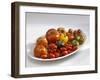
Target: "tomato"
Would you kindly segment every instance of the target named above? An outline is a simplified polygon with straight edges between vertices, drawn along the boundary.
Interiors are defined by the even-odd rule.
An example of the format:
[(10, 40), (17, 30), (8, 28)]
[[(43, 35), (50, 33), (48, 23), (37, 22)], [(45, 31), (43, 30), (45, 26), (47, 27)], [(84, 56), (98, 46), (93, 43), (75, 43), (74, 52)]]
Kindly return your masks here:
[(42, 45), (36, 45), (36, 47), (34, 49), (34, 56), (39, 57), (41, 57), (41, 55), (47, 55), (48, 53), (47, 54), (47, 49)]
[(79, 46), (79, 42), (77, 40), (73, 40), (72, 43), (73, 45), (78, 46)]
[(48, 49), (57, 49), (57, 45), (53, 43), (51, 43), (48, 45)]
[(70, 46), (67, 47), (68, 50), (72, 50), (72, 47)]
[(37, 40), (37, 45), (42, 45), (47, 46), (48, 45), (48, 41), (47, 41), (46, 37), (42, 36), (43, 37), (39, 37)]
[(60, 53), (60, 49), (57, 49), (56, 52)]
[(55, 58), (56, 57), (54, 53), (49, 53), (49, 58)]
[(82, 31), (79, 29), (77, 31), (78, 36), (79, 35), (80, 35)]
[(68, 51), (63, 51), (62, 54), (63, 56), (68, 54)]
[(60, 49), (61, 53), (62, 51), (66, 51), (66, 48), (65, 47), (61, 47)]
[(60, 38), (59, 38), (61, 42), (65, 43), (64, 44), (68, 42), (68, 36), (64, 35), (66, 34), (61, 33), (60, 36)]
[(56, 52), (56, 49), (48, 49), (48, 52), (51, 53)]
[(72, 52), (71, 50), (68, 50), (68, 54)]
[(60, 56), (60, 53), (56, 52), (54, 53), (56, 58)]
[(60, 36), (59, 32), (55, 29), (49, 29), (46, 33), (46, 37), (49, 43), (55, 43), (58, 39), (59, 41), (59, 36)]
[(73, 35), (74, 34), (68, 33), (68, 38), (70, 41), (74, 39), (76, 37)]

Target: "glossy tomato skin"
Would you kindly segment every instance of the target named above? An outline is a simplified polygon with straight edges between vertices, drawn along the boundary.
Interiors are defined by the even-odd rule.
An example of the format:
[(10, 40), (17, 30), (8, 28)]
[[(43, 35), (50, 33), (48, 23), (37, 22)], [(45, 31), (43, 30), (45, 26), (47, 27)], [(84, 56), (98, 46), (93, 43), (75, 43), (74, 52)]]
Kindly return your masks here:
[(57, 49), (57, 45), (53, 43), (51, 43), (48, 45), (48, 49)]
[(58, 40), (59, 40), (60, 35), (58, 31), (55, 29), (49, 29), (46, 33), (46, 37), (49, 43), (54, 43)]
[(62, 54), (62, 56), (64, 56), (68, 54), (68, 51), (63, 51)]
[(57, 51), (57, 49), (48, 49), (48, 53), (53, 53)]
[(64, 47), (61, 47), (60, 50), (62, 52), (68, 50)]
[(59, 52), (55, 52), (54, 54), (56, 58), (60, 57), (60, 53)]
[(77, 31), (78, 36), (79, 35), (80, 35), (82, 31), (79, 29)]
[(36, 45), (36, 47), (34, 49), (34, 55), (35, 57), (39, 57), (40, 59), (41, 55), (47, 55), (48, 53), (46, 48), (42, 45)]
[(55, 54), (53, 53), (49, 53), (48, 57), (51, 59), (52, 58), (56, 58)]
[(48, 42), (45, 36), (41, 36), (43, 37), (39, 37), (37, 40), (37, 45), (42, 45), (46, 47), (48, 44)]
[(69, 40), (70, 41), (74, 39), (75, 38), (74, 34), (68, 33), (67, 33)]

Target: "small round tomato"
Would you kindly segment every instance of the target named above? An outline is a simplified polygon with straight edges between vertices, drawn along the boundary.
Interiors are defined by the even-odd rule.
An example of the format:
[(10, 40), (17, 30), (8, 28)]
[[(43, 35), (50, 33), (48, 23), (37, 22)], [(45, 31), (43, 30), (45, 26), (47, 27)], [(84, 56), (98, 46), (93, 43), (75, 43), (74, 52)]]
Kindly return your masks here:
[(63, 51), (62, 54), (63, 56), (68, 54), (68, 51)]
[(82, 31), (79, 29), (77, 31), (78, 36), (80, 34), (81, 34)]
[(69, 50), (68, 49), (68, 53), (71, 53), (73, 51)]
[(60, 49), (61, 53), (62, 51), (66, 51), (66, 48), (65, 47), (61, 47)]
[(48, 49), (57, 49), (57, 45), (53, 43), (51, 43), (48, 45)]
[(56, 52), (54, 53), (56, 58), (60, 56), (60, 53)]
[(49, 58), (55, 58), (56, 57), (54, 53), (49, 53)]
[(53, 53), (53, 50), (52, 49), (48, 49), (48, 53)]
[(49, 54), (50, 53), (53, 53), (57, 51), (57, 49), (48, 49)]
[(72, 34), (68, 34), (69, 41), (74, 39), (76, 37)]
[(56, 52), (60, 53), (60, 49), (57, 49)]
[(72, 50), (72, 47), (70, 46), (67, 47), (68, 50)]

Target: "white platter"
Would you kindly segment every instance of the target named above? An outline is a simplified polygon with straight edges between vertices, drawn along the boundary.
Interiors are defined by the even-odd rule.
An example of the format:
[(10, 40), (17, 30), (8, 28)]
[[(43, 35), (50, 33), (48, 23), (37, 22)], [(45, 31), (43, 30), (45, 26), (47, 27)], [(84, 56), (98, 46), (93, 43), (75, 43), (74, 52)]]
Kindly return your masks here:
[[(76, 53), (78, 53), (76, 52), (83, 48), (85, 47), (83, 46), (86, 41), (86, 36), (84, 32), (83, 34), (85, 40), (83, 44), (78, 47), (78, 49), (64, 56), (58, 57), (59, 58), (46, 59), (38, 58), (34, 56), (34, 52), (33, 51), (35, 47), (36, 44), (34, 42), (33, 44), (31, 48), (32, 49), (27, 50), (28, 54), (28, 55), (32, 60), (45, 61), (53, 61), (58, 60), (69, 57), (70, 56)], [(30, 50), (31, 50), (31, 51), (30, 52)]]

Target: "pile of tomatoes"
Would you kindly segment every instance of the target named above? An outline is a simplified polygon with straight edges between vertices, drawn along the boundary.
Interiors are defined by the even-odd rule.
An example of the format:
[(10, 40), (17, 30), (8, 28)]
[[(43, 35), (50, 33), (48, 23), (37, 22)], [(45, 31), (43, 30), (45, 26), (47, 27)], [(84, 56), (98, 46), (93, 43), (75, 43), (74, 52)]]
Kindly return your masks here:
[(61, 27), (56, 29), (53, 28), (48, 30), (45, 35), (38, 38), (36, 42), (36, 45), (33, 51), (35, 57), (45, 59), (49, 59), (56, 58), (67, 55), (68, 54), (69, 54), (77, 49), (78, 49), (79, 45), (83, 44), (84, 40), (84, 36), (82, 35), (82, 31), (79, 29), (75, 30), (71, 29), (65, 30), (65, 28)]

